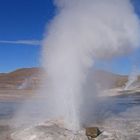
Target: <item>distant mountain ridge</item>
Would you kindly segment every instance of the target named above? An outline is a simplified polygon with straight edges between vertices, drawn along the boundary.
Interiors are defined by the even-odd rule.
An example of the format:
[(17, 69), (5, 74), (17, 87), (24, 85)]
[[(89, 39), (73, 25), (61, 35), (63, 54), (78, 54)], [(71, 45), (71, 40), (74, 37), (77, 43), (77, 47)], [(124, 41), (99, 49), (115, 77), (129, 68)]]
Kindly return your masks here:
[[(27, 88), (31, 88), (31, 89), (36, 87), (38, 85), (39, 81), (39, 76), (41, 71), (40, 68), (36, 68), (37, 67), (33, 68), (25, 68), (19, 69), (9, 73), (1, 74), (0, 75), (0, 89), (17, 89), (23, 85), (24, 83), (29, 81), (30, 82), (28, 86), (27, 87)], [(24, 88), (26, 88), (25, 86)]]
[[(40, 83), (41, 78), (40, 78), (43, 71), (41, 68), (35, 67), (33, 68), (26, 68), (18, 69), (12, 72), (8, 73), (0, 74), (0, 89), (32, 89), (37, 88)], [(101, 70), (97, 70), (90, 73), (90, 77), (94, 78), (91, 80), (95, 80), (101, 87), (106, 87), (111, 86), (111, 88), (124, 86), (128, 79), (128, 76), (115, 74), (113, 73)], [(108, 84), (109, 82), (109, 86)], [(140, 81), (140, 78), (139, 79)]]
[(108, 88), (113, 88), (125, 86), (125, 84), (128, 80), (128, 76), (127, 75), (123, 75), (115, 74), (114, 73), (102, 70), (96, 70), (94, 73), (95, 80), (98, 84), (99, 82), (101, 86)]

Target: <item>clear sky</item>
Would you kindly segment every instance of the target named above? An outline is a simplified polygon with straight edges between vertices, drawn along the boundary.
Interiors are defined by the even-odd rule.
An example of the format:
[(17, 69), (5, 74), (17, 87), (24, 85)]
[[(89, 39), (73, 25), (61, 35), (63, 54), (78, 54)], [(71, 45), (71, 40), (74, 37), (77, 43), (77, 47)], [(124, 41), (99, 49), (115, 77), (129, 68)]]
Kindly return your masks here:
[[(41, 45), (40, 47), (39, 42), (39, 41), (43, 39), (43, 35), (44, 35), (47, 24), (53, 17), (55, 13), (55, 9), (53, 5), (53, 0), (0, 0), (0, 72), (7, 72), (12, 71), (19, 68), (28, 67), (35, 67), (40, 66)], [(128, 73), (130, 72), (132, 67), (132, 63), (138, 60), (134, 60), (136, 57), (139, 58), (140, 52), (140, 50), (137, 51), (130, 56), (124, 56), (121, 58), (117, 58), (113, 60), (109, 63), (103, 62), (98, 62), (97, 67), (100, 68), (109, 70), (114, 72), (123, 74)], [(133, 4), (134, 3), (137, 14), (140, 15), (140, 0), (134, 0)], [(15, 42), (10, 42), (10, 41), (14, 41)]]
[(0, 0), (0, 40), (9, 41), (15, 41), (15, 44), (11, 43), (0, 43), (0, 72), (8, 72), (14, 70), (18, 68), (27, 67), (34, 67), (39, 66), (40, 60), (40, 56), (41, 46), (36, 43), (35, 42), (33, 46), (28, 43), (20, 43), (22, 44), (18, 43), (22, 41), (19, 40), (27, 40), (31, 42), (33, 41), (31, 40), (42, 40), (45, 29), (47, 25), (46, 25), (53, 16), (54, 14), (54, 7), (52, 3), (52, 0)]

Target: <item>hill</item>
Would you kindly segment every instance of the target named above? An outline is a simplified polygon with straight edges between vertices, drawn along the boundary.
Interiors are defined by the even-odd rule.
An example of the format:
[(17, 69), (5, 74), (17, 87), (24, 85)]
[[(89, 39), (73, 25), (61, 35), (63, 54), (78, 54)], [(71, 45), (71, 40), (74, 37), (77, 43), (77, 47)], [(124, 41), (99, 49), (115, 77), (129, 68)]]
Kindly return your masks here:
[(21, 68), (23, 69), (19, 69), (9, 73), (1, 74), (0, 75), (0, 89), (14, 89), (35, 88), (39, 83), (39, 76), (41, 72), (39, 68)]
[(95, 70), (93, 74), (95, 78), (95, 81), (101, 85), (99, 86), (102, 86), (104, 88), (113, 88), (125, 86), (125, 85), (128, 80), (128, 76), (126, 75), (122, 75), (116, 74), (109, 72), (101, 70)]
[[(0, 89), (32, 89), (37, 88), (40, 82), (41, 76), (40, 76), (43, 72), (41, 68), (33, 67), (35, 68), (25, 68), (19, 69), (9, 73), (1, 73), (0, 76)], [(95, 82), (100, 86), (104, 88), (111, 88), (120, 87), (124, 86), (128, 79), (128, 76), (124, 75), (120, 75), (105, 71), (101, 70), (97, 70), (95, 71), (91, 71), (89, 74), (90, 79), (89, 82), (97, 81)], [(140, 82), (140, 78), (139, 76), (139, 80)]]

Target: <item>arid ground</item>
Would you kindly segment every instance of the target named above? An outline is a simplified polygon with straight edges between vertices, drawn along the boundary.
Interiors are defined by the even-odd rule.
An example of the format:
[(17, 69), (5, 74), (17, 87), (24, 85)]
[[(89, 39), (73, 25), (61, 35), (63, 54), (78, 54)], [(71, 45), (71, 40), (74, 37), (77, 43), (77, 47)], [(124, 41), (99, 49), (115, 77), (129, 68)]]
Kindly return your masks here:
[[(0, 140), (10, 140), (10, 134), (13, 130), (10, 128), (11, 120), (15, 115), (25, 101), (33, 96), (37, 91), (38, 87), (40, 87), (40, 77), (41, 73), (39, 68), (25, 68), (27, 69), (23, 69), (17, 70), (13, 72), (5, 74), (0, 74)], [(104, 86), (107, 90), (104, 92), (105, 96), (112, 96), (109, 98), (114, 98), (119, 99), (120, 104), (117, 103), (117, 107), (119, 106), (121, 109), (120, 105), (127, 108), (134, 106), (139, 106), (140, 104), (140, 94), (139, 90), (131, 91), (132, 90), (122, 92), (122, 88), (125, 84), (128, 78), (127, 76), (118, 75), (103, 71), (96, 71), (96, 77), (97, 82)], [(112, 90), (108, 90), (108, 85), (105, 84), (106, 82), (101, 81), (100, 77), (107, 80), (104, 81), (110, 80), (113, 83), (111, 88), (115, 88)], [(125, 99), (133, 99), (129, 101), (131, 102), (126, 102)], [(112, 110), (115, 111), (123, 111), (121, 110), (117, 109)], [(94, 70), (93, 75), (95, 74)], [(136, 82), (139, 83), (139, 80)]]

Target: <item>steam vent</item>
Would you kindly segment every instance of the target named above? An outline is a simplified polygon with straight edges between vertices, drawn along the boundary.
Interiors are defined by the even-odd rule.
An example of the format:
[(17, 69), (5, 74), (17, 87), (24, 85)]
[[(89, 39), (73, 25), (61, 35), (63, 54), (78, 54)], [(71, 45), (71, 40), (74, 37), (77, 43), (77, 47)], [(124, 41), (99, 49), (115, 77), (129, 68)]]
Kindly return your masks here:
[(92, 140), (101, 134), (101, 131), (96, 127), (89, 127), (80, 131), (74, 131), (66, 129), (62, 124), (59, 124), (54, 121), (55, 122), (51, 121), (44, 124), (43, 124), (28, 128), (24, 129), (19, 129), (11, 135), (12, 140)]
[(85, 130), (82, 130), (77, 132), (70, 130), (67, 129), (61, 125), (58, 124), (54, 122), (49, 122), (46, 124), (39, 125), (32, 127), (23, 129), (19, 129), (15, 132), (11, 134), (11, 136), (12, 140), (88, 140), (88, 138), (85, 134)]

